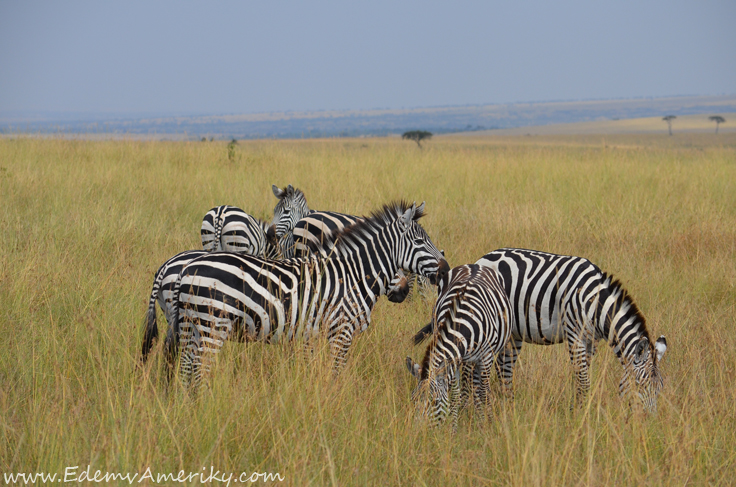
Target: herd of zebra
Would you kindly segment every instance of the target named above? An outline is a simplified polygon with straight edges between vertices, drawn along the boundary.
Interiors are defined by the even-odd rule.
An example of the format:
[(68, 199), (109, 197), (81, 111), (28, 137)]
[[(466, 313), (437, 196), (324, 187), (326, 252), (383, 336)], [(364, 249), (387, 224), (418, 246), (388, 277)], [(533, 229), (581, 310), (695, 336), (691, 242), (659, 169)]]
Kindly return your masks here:
[(327, 338), (336, 371), (344, 365), (354, 336), (368, 327), (375, 302), (384, 294), (393, 302), (402, 302), (411, 294), (413, 275), (436, 286), (438, 296), (429, 323), (414, 336), (415, 343), (431, 339), (420, 364), (407, 357), (407, 366), (418, 382), (411, 398), (434, 425), (451, 416), (453, 427), (457, 427), (458, 412), (471, 395), (479, 408), (487, 404), (493, 367), (505, 394), (512, 397), (513, 369), (523, 342), (542, 344), (567, 343), (576, 378), (576, 399), (583, 401), (590, 387), (589, 366), (598, 340), (607, 340), (624, 368), (619, 390), (624, 396), (634, 391), (648, 411), (656, 411), (656, 397), (664, 383), (658, 366), (667, 348), (664, 335), (652, 343), (642, 314), (623, 286), (586, 259), (524, 249), (504, 248), (489, 253), (473, 264), (451, 268), (419, 223), (426, 206), (395, 201), (365, 217), (309, 209), (304, 193), (290, 185), (283, 189), (272, 186), (277, 201), (272, 222), (261, 221), (233, 206), (219, 206), (206, 213), (201, 226), (202, 250), (184, 251), (168, 260), (156, 271), (148, 308), (142, 347), (142, 361), (146, 360), (158, 336), (156, 302), (162, 309), (169, 325), (163, 345), (170, 375), (178, 358), (180, 381), (194, 393), (208, 374), (212, 361), (227, 340), (276, 342), (280, 340), (303, 340), (306, 344), (322, 334)]

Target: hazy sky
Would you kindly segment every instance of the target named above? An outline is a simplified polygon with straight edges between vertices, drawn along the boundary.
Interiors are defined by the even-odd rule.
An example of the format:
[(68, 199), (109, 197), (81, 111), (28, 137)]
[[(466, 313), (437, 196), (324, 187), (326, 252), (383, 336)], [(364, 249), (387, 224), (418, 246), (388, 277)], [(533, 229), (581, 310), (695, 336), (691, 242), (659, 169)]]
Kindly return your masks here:
[(540, 1), (324, 1), (195, 2), (191, 1), (0, 1), (0, 111), (55, 111), (168, 114), (244, 113), (292, 110), (393, 108), (538, 101), (736, 93), (736, 0)]

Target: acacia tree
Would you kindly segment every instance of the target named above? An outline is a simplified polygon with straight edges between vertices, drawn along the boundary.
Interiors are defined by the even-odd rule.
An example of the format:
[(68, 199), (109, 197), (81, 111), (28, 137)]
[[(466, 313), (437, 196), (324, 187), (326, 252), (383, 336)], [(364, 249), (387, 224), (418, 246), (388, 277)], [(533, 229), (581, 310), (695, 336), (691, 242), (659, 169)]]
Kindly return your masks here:
[(667, 122), (669, 131), (669, 135), (672, 136), (672, 121), (677, 117), (674, 115), (668, 115), (664, 117), (663, 116), (662, 120)]
[(720, 123), (724, 123), (726, 121), (724, 117), (717, 115), (715, 116), (711, 116), (710, 115), (709, 120), (716, 122), (716, 129), (715, 133), (718, 134), (718, 131)]
[(406, 139), (415, 141), (420, 148), (422, 147), (420, 142), (425, 139), (429, 139), (433, 136), (431, 132), (418, 130), (408, 131), (402, 134), (402, 139)]

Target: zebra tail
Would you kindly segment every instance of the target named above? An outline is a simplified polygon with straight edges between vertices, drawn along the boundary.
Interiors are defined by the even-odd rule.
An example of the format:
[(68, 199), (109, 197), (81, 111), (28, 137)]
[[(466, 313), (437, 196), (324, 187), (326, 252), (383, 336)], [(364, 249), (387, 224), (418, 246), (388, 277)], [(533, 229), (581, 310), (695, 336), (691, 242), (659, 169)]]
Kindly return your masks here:
[(156, 307), (156, 302), (158, 298), (158, 294), (160, 289), (160, 284), (163, 277), (163, 269), (157, 273), (149, 301), (142, 344), (141, 362), (146, 363), (149, 354), (153, 346), (153, 342), (158, 338), (158, 333)]
[(433, 322), (431, 321), (417, 332), (413, 338), (413, 343), (415, 346), (420, 344), (433, 334)]
[(224, 216), (219, 212), (215, 215), (214, 222), (215, 232), (214, 239), (215, 237), (213, 251), (220, 251), (224, 250), (221, 240), (224, 220)]
[(172, 319), (173, 321), (170, 326), (170, 334), (168, 334), (164, 345), (168, 369), (168, 373), (169, 383), (173, 376), (175, 361), (179, 351), (180, 321), (180, 311), (179, 313), (181, 279), (182, 275), (181, 272), (176, 279), (171, 306), (174, 311)]

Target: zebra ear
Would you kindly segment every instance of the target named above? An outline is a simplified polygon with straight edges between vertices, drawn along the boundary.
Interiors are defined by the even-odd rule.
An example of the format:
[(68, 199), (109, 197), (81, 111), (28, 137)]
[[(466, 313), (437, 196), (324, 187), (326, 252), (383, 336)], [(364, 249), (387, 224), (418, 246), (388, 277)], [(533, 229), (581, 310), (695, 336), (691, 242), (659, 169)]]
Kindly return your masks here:
[(287, 196), (294, 193), (294, 189), (292, 185), (290, 184), (289, 184), (286, 189)]
[(667, 345), (665, 337), (662, 334), (655, 343), (656, 357), (657, 363), (661, 360), (667, 349)]
[(421, 373), (421, 368), (420, 364), (414, 362), (411, 358), (412, 357), (407, 357), (405, 362), (408, 369), (411, 374), (418, 380), (420, 379)]
[(282, 190), (274, 184), (272, 184), (272, 190), (274, 194), (277, 198), (281, 199), (286, 195), (285, 191)]
[(399, 221), (404, 231), (408, 230), (409, 226), (413, 219), (414, 215), (416, 211), (416, 206), (414, 203), (411, 208), (408, 209), (400, 216)]
[(416, 220), (424, 216), (424, 212), (425, 204), (424, 200), (416, 209), (415, 216), (414, 214), (414, 219)]

